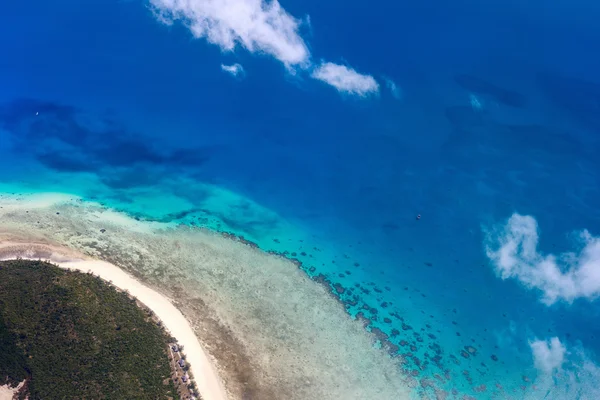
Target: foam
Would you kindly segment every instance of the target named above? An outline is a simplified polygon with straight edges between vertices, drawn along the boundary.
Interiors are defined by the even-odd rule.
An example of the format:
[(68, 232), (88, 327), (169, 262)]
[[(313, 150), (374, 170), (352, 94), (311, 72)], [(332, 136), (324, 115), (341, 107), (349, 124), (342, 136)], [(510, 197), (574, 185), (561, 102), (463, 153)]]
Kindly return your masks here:
[(29, 202), (29, 196), (20, 197), (19, 207), (11, 207), (11, 200), (4, 196), (0, 200), (1, 236), (63, 246), (117, 265), (149, 286), (174, 299), (175, 304), (196, 330), (197, 336), (214, 361), (232, 398), (275, 399), (400, 399), (409, 397), (407, 384), (398, 367), (399, 359), (392, 359), (382, 350), (374, 349), (372, 336), (348, 316), (342, 306), (324, 288), (312, 281), (290, 261), (270, 255), (212, 232), (188, 227), (138, 221), (95, 204), (79, 201)]

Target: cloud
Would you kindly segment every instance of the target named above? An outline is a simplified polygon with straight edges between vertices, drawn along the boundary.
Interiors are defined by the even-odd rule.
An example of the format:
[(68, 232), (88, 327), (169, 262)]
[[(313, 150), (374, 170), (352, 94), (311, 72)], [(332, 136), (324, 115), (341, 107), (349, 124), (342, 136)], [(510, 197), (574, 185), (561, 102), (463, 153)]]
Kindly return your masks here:
[(502, 229), (488, 233), (486, 252), (502, 279), (515, 278), (527, 287), (537, 289), (543, 292), (542, 302), (549, 306), (560, 300), (571, 303), (578, 298), (592, 300), (600, 296), (600, 238), (594, 237), (586, 230), (579, 233), (577, 237), (581, 250), (577, 252), (568, 252), (556, 256), (552, 254), (545, 255), (539, 252), (537, 248), (539, 239), (537, 222), (533, 217), (513, 214)]
[(221, 69), (226, 72), (234, 76), (234, 77), (243, 76), (245, 72), (241, 64), (237, 63), (230, 65), (221, 64)]
[(364, 75), (357, 72), (353, 69), (343, 65), (340, 65), (329, 62), (324, 62), (314, 69), (312, 73), (313, 78), (329, 84), (341, 92), (361, 96), (366, 96), (370, 94), (375, 94), (379, 92), (379, 85), (375, 79), (369, 75)]
[(542, 373), (550, 373), (561, 368), (564, 362), (566, 348), (560, 341), (558, 337), (554, 337), (549, 340), (536, 340), (529, 342), (530, 348), (531, 348), (535, 367)]
[[(289, 72), (295, 73), (297, 68), (308, 70), (312, 68), (311, 54), (307, 44), (300, 34), (300, 27), (305, 24), (311, 32), (310, 18), (307, 16), (302, 20), (297, 19), (284, 10), (277, 0), (150, 0), (151, 7), (157, 19), (161, 22), (169, 25), (179, 21), (186, 25), (195, 38), (204, 38), (209, 42), (218, 46), (224, 51), (234, 51), (239, 45), (250, 52), (270, 55), (285, 65)], [(379, 86), (372, 76), (359, 74), (351, 68), (331, 63), (323, 63), (313, 70), (312, 76), (335, 87), (339, 91), (363, 96), (378, 92)], [(224, 70), (233, 74), (232, 70), (221, 66)]]
[(522, 399), (526, 400), (561, 399), (570, 399), (591, 400), (600, 398), (600, 389), (597, 384), (600, 380), (600, 368), (592, 359), (581, 345), (568, 348), (556, 337), (546, 340), (536, 340), (530, 343), (534, 364), (539, 373), (534, 383), (535, 390), (526, 394)]
[(257, 52), (271, 55), (287, 66), (305, 65), (309, 63), (310, 53), (305, 42), (299, 33), (300, 21), (289, 14), (282, 8), (277, 0), (268, 2), (261, 0), (149, 0), (158, 19), (165, 23), (172, 23), (177, 20), (182, 21), (190, 30), (196, 38), (204, 38), (209, 42), (218, 46), (225, 51), (232, 51), (239, 45), (251, 52)]
[(397, 85), (394, 81), (389, 78), (384, 78), (386, 86), (394, 98), (401, 100), (403, 96), (403, 93), (402, 88)]

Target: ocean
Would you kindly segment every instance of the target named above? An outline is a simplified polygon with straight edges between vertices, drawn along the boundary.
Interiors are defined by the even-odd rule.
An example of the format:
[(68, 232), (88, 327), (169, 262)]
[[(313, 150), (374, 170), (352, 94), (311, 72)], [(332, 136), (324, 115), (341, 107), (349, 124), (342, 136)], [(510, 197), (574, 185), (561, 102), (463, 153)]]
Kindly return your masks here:
[(403, 361), (399, 367), (413, 381), (414, 398), (436, 398), (442, 390), (451, 399), (599, 399), (600, 318), (597, 298), (600, 293), (600, 86), (600, 6), (591, 2), (474, 2), (346, 2), (229, 0), (217, 3), (206, 0), (104, 0), (47, 2), (35, 0), (5, 4), (0, 15), (0, 191), (4, 193), (56, 192), (73, 194), (144, 220), (179, 223), (229, 233), (263, 249), (293, 259), (306, 274), (325, 285), (374, 336), (374, 345)]

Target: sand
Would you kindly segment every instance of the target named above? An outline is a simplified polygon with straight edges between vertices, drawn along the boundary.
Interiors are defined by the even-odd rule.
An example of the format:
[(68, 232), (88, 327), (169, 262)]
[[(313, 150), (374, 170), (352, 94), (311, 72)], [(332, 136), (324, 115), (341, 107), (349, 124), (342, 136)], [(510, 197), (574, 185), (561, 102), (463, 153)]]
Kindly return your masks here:
[(189, 323), (178, 309), (163, 295), (147, 287), (114, 265), (104, 261), (91, 259), (68, 249), (53, 246), (22, 242), (12, 242), (5, 240), (0, 242), (0, 260), (10, 258), (17, 252), (22, 259), (41, 259), (55, 264), (62, 268), (79, 271), (85, 273), (90, 272), (135, 297), (153, 312), (162, 322), (164, 326), (183, 348), (200, 393), (205, 400), (227, 400), (228, 397), (216, 369), (203, 349)]
[[(202, 375), (211, 374), (210, 364), (221, 379), (230, 400), (314, 400), (361, 399), (398, 400), (409, 398), (407, 385), (416, 383), (401, 373), (401, 358), (390, 358), (385, 351), (375, 348), (375, 338), (348, 316), (343, 307), (325, 288), (311, 280), (291, 262), (202, 229), (152, 222), (139, 221), (101, 206), (64, 195), (22, 196), (0, 194), (0, 241), (7, 243), (3, 256), (54, 256), (54, 261), (64, 266), (81, 266), (84, 271), (90, 269), (135, 295), (169, 325), (173, 334), (184, 343), (190, 356), (189, 342), (200, 342), (195, 351), (195, 360), (190, 359), (200, 390)], [(212, 378), (204, 377), (204, 390), (217, 387)], [(197, 341), (178, 329), (191, 326)], [(145, 291), (135, 292), (139, 286), (153, 295), (143, 299)], [(180, 311), (166, 314), (168, 305)], [(167, 303), (155, 304), (161, 298)]]
[(7, 385), (0, 385), (0, 400), (12, 400), (14, 395), (20, 390), (23, 385), (24, 385), (25, 381), (23, 381), (16, 387), (10, 387)]

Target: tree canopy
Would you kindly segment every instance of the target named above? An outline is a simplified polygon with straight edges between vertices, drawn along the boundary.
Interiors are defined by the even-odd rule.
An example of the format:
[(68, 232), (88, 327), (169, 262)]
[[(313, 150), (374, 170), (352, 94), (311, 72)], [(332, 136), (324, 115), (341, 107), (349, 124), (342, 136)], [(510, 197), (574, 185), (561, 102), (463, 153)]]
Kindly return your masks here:
[(12, 260), (0, 262), (0, 385), (8, 383), (14, 385), (27, 379), (25, 394), (31, 399), (162, 399), (178, 397), (170, 377), (171, 371), (167, 350), (169, 337), (151, 317), (150, 312), (137, 306), (136, 300), (93, 275), (70, 271), (39, 261)]

